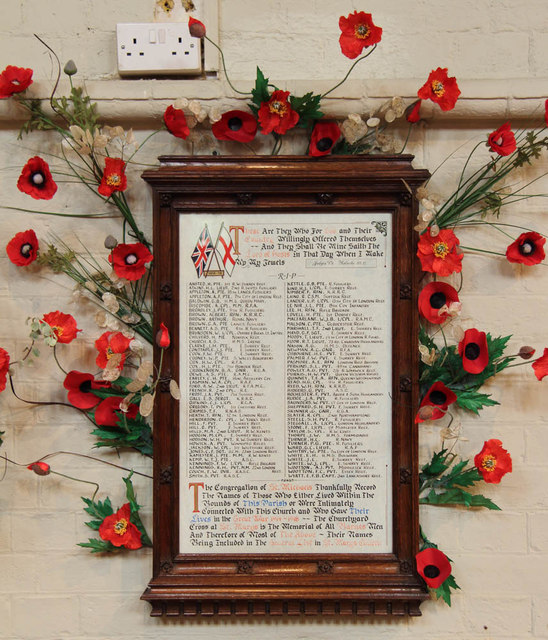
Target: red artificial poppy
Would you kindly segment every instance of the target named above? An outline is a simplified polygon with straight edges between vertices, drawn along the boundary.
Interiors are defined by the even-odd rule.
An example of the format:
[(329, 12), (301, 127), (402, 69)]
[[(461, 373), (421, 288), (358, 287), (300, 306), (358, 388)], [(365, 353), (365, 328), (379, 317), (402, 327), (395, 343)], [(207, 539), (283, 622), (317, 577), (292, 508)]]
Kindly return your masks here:
[(157, 333), (156, 337), (156, 341), (157, 345), (161, 348), (166, 348), (170, 346), (170, 337), (169, 332), (166, 326), (162, 322), (160, 325), (160, 329)]
[(36, 156), (28, 160), (23, 168), (17, 183), (18, 189), (36, 199), (42, 199), (47, 200), (52, 199), (57, 190), (57, 186), (53, 179), (47, 163), (41, 157)]
[(101, 524), (99, 528), (99, 534), (102, 539), (110, 542), (116, 547), (124, 547), (131, 550), (135, 550), (142, 547), (141, 534), (137, 527), (130, 521), (131, 513), (130, 504), (126, 503), (114, 514), (106, 517)]
[(449, 305), (459, 302), (458, 292), (450, 285), (443, 282), (435, 281), (426, 285), (419, 294), (418, 305), (419, 313), (430, 322), (434, 324), (442, 324), (449, 316)]
[(419, 99), (408, 108), (406, 117), (407, 121), (411, 123), (417, 123), (420, 119), (420, 108), (423, 101)]
[(458, 346), (458, 352), (462, 359), (463, 369), (469, 373), (474, 374), (479, 374), (485, 369), (489, 362), (488, 346), (485, 332), (481, 332), (473, 328), (465, 331), (464, 337)]
[(282, 135), (286, 133), (288, 129), (295, 127), (299, 120), (299, 114), (292, 109), (288, 101), (289, 92), (277, 90), (272, 93), (272, 95), (268, 102), (263, 102), (258, 112), (258, 118), (262, 129), (260, 133), (267, 134), (274, 132)]
[(127, 179), (125, 173), (125, 162), (120, 158), (115, 158), (105, 157), (105, 166), (101, 182), (98, 188), (98, 192), (102, 195), (108, 198), (116, 191), (124, 191), (127, 187)]
[(37, 253), (39, 245), (35, 232), (32, 230), (25, 230), (27, 231), (17, 233), (6, 246), (6, 251), (9, 258), (12, 263), (18, 266), (25, 266), (33, 262), (37, 257)]
[(439, 588), (451, 573), (451, 566), (449, 560), (445, 554), (438, 549), (429, 547), (419, 552), (416, 557), (417, 570), (429, 587), (435, 589)]
[(543, 379), (548, 373), (548, 348), (545, 348), (542, 356), (535, 360), (532, 364), (533, 369), (536, 376), (539, 381)]
[(453, 404), (457, 399), (456, 394), (447, 387), (440, 381), (435, 381), (427, 392), (421, 402), (420, 407), (431, 407), (432, 409), (427, 418), (422, 416), (420, 410), (417, 414), (415, 421), (417, 424), (426, 420), (436, 420), (442, 418), (445, 414), (449, 405)]
[[(96, 408), (94, 414), (95, 423), (99, 426), (103, 426), (114, 427), (118, 426), (121, 419), (117, 412), (121, 412), (120, 406), (124, 398), (117, 396), (109, 396), (101, 401)], [(129, 403), (127, 412), (123, 412), (127, 419), (134, 419), (138, 412), (137, 404)]]
[(252, 114), (237, 110), (232, 110), (223, 114), (220, 120), (219, 120), (212, 125), (212, 132), (215, 137), (220, 140), (236, 141), (243, 143), (247, 143), (253, 140), (256, 134), (257, 128), (257, 123)]
[(432, 70), (425, 84), (419, 90), (417, 94), (420, 99), (429, 99), (438, 104), (443, 111), (447, 111), (453, 109), (460, 93), (455, 77), (448, 77), (447, 68), (442, 68), (438, 67), (436, 70)]
[(341, 134), (339, 126), (335, 122), (321, 121), (316, 123), (311, 135), (309, 150), (309, 155), (316, 157), (328, 155), (332, 150)]
[(166, 108), (164, 115), (164, 122), (169, 132), (176, 137), (186, 139), (190, 132), (183, 110), (177, 109), (171, 105)]
[(190, 16), (189, 17), (188, 26), (190, 35), (197, 38), (201, 38), (205, 37), (206, 33), (206, 28), (204, 24), (200, 21)]
[(530, 266), (538, 264), (544, 260), (545, 256), (544, 246), (546, 238), (535, 232), (524, 232), (514, 242), (507, 247), (506, 256), (508, 261), (514, 263), (519, 263)]
[(131, 340), (119, 332), (113, 332), (107, 331), (100, 336), (95, 342), (95, 345), (99, 353), (96, 359), (96, 363), (100, 368), (104, 369), (112, 356), (116, 354), (120, 354), (121, 358), (117, 368), (122, 369)]
[(68, 401), (74, 406), (80, 409), (87, 410), (93, 408), (100, 402), (101, 398), (94, 394), (92, 390), (109, 388), (112, 383), (105, 381), (96, 381), (92, 374), (72, 370), (67, 375), (64, 381), (63, 385), (68, 392), (67, 397)]
[(488, 142), (487, 144), (491, 151), (495, 152), (501, 156), (506, 156), (512, 154), (516, 149), (516, 142), (514, 133), (511, 130), (510, 122), (507, 122), (488, 136)]
[(146, 273), (146, 264), (154, 259), (146, 246), (141, 243), (132, 243), (130, 244), (119, 244), (114, 248), (109, 256), (109, 262), (112, 263), (114, 271), (118, 277), (133, 281), (140, 279)]
[(41, 461), (37, 461), (27, 466), (27, 469), (33, 471), (36, 475), (42, 476), (49, 475), (50, 471), (50, 465), (45, 462)]
[(382, 28), (378, 27), (373, 23), (371, 14), (355, 11), (346, 17), (342, 16), (339, 19), (339, 26), (341, 30), (339, 41), (343, 55), (351, 59), (358, 57), (361, 53), (363, 49), (380, 42), (382, 35)]
[(46, 314), (43, 316), (42, 321), (49, 325), (52, 329), (59, 343), (68, 344), (77, 337), (77, 333), (80, 331), (77, 327), (76, 321), (72, 315), (63, 313), (59, 311), (55, 311)]
[(4, 390), (6, 386), (7, 377), (9, 370), (10, 358), (8, 352), (2, 348), (0, 348), (0, 392)]
[(32, 82), (32, 78), (33, 70), (8, 65), (0, 75), (0, 98), (2, 99), (7, 98), (16, 93), (23, 92)]
[(421, 262), (421, 268), (425, 271), (436, 273), (440, 276), (446, 277), (455, 272), (460, 272), (462, 268), (462, 261), (463, 255), (457, 252), (459, 245), (459, 241), (451, 229), (441, 229), (436, 236), (432, 236), (429, 228), (422, 234), (418, 243), (418, 250), (417, 254)]
[(503, 475), (512, 471), (512, 460), (510, 455), (502, 446), (502, 442), (496, 438), (485, 441), (482, 450), (474, 458), (474, 464), (483, 477), (483, 480), (488, 483), (499, 483)]

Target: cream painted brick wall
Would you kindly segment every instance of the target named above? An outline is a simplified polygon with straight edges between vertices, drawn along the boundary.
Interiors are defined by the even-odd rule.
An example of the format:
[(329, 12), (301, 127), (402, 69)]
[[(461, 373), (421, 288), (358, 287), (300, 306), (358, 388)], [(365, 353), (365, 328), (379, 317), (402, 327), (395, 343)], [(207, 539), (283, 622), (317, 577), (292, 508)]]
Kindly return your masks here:
[[(489, 390), (502, 406), (486, 409), (480, 418), (463, 418), (464, 440), (457, 450), (470, 457), (486, 439), (498, 436), (512, 453), (515, 471), (499, 485), (484, 490), (504, 511), (484, 513), (421, 507), (421, 524), (455, 562), (455, 575), (464, 590), (456, 594), (451, 610), (437, 601), (423, 604), (423, 618), (397, 621), (347, 620), (162, 621), (148, 617), (149, 605), (138, 600), (151, 574), (151, 553), (109, 558), (93, 557), (74, 545), (89, 536), (79, 496), (88, 494), (85, 486), (10, 467), (0, 489), (0, 636), (6, 640), (44, 640), (169, 639), (183, 636), (190, 639), (260, 637), (265, 640), (410, 639), (450, 640), (457, 632), (463, 640), (548, 638), (548, 466), (545, 453), (548, 436), (548, 393), (527, 367), (507, 371)], [(338, 17), (355, 9), (370, 11), (385, 33), (379, 49), (327, 103), (328, 113), (363, 112), (395, 92), (411, 98), (433, 66), (446, 66), (458, 77), (463, 94), (453, 114), (424, 106), (434, 123), (417, 131), (410, 147), (418, 165), (433, 169), (451, 152), (467, 141), (433, 178), (432, 187), (443, 194), (451, 189), (470, 147), (511, 116), (527, 116), (537, 107), (537, 121), (542, 120), (542, 98), (547, 90), (548, 6), (544, 0), (443, 0), (370, 0), (367, 5), (319, 0), (227, 0), (220, 3), (220, 38), (237, 85), (248, 87), (258, 63), (279, 86), (326, 89), (346, 72), (349, 63), (338, 53)], [(114, 32), (116, 22), (153, 20), (154, 0), (76, 0), (3, 2), (0, 29), (0, 67), (11, 64), (35, 68), (35, 94), (47, 97), (53, 72), (49, 56), (31, 33), (38, 33), (57, 51), (62, 61), (74, 58), (92, 96), (98, 98), (102, 114), (127, 126), (136, 121), (138, 139), (143, 140), (170, 101), (177, 96), (197, 97), (224, 108), (240, 105), (223, 80), (121, 80), (117, 77)], [(528, 342), (541, 350), (548, 342), (548, 269), (513, 266), (502, 260), (468, 254), (464, 261), (463, 324), (512, 336), (513, 348)], [(0, 254), (0, 344), (17, 358), (26, 344), (25, 318), (58, 308), (77, 316), (83, 332), (77, 343), (62, 350), (66, 368), (93, 362), (92, 345), (100, 332), (72, 299), (70, 283), (55, 275), (45, 279), (32, 267), (24, 274)], [(49, 451), (64, 449), (94, 454), (89, 424), (64, 407), (30, 408), (14, 400), (6, 390), (0, 398), (0, 430), (7, 431), (1, 452), (25, 464)], [(56, 138), (38, 133), (17, 143), (18, 113), (6, 100), (0, 104), (0, 186), (3, 204), (49, 210), (93, 212), (97, 204), (74, 189), (62, 188), (52, 203), (32, 203), (14, 187), (21, 167), (31, 154), (56, 152)], [(69, 221), (0, 209), (2, 244), (20, 230), (33, 227), (43, 242), (52, 231), (72, 243), (76, 235), (89, 247), (104, 254), (103, 237), (118, 230), (116, 220)], [(63, 399), (59, 371), (48, 363), (45, 349), (39, 367), (17, 372), (17, 392), (30, 400)], [(61, 472), (98, 481), (119, 505), (123, 500), (120, 472), (70, 458), (57, 458), (54, 463)], [(547, 201), (531, 200), (513, 206), (511, 221), (548, 232)], [(135, 170), (130, 177), (130, 197), (143, 227), (150, 232), (151, 195)], [(190, 145), (163, 133), (154, 138), (144, 159), (151, 163), (160, 154), (192, 152)], [(462, 244), (505, 250), (506, 237), (476, 229), (462, 234)], [(439, 426), (422, 426), (420, 449), (422, 460), (439, 444)], [(135, 480), (146, 523), (150, 525), (151, 487), (147, 480)], [(127, 465), (149, 473), (149, 462), (129, 455)], [(524, 171), (520, 179), (530, 179), (548, 169), (545, 159), (537, 169)], [(534, 190), (548, 193), (546, 177)]]

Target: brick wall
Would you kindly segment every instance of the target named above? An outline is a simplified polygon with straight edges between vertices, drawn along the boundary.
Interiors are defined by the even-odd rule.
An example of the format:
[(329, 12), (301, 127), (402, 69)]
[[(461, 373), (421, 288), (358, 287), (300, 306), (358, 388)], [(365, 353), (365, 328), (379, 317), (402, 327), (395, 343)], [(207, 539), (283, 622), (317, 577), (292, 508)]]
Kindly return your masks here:
[[(88, 536), (79, 496), (87, 495), (85, 486), (51, 477), (39, 478), (24, 469), (9, 467), (0, 488), (0, 635), (7, 640), (36, 639), (176, 638), (255, 637), (295, 640), (309, 638), (453, 638), (548, 638), (548, 590), (544, 573), (548, 563), (548, 467), (544, 451), (548, 436), (548, 395), (528, 366), (505, 371), (488, 390), (502, 405), (485, 410), (480, 418), (463, 418), (465, 442), (458, 443), (463, 455), (473, 455), (487, 438), (499, 437), (512, 454), (515, 472), (484, 492), (504, 509), (499, 514), (424, 507), (420, 518), (427, 532), (454, 560), (456, 577), (462, 588), (450, 609), (437, 602), (425, 603), (421, 619), (398, 621), (219, 621), (160, 621), (148, 617), (149, 606), (138, 600), (151, 574), (151, 556), (146, 552), (127, 556), (93, 557), (74, 545)], [(411, 98), (432, 68), (445, 65), (458, 78), (463, 94), (454, 112), (443, 114), (425, 105), (431, 122), (417, 132), (410, 146), (418, 165), (433, 170), (450, 152), (459, 149), (433, 179), (433, 189), (446, 194), (454, 184), (470, 146), (509, 118), (514, 122), (534, 112), (540, 122), (548, 86), (545, 60), (548, 43), (548, 9), (545, 0), (427, 0), (336, 4), (327, 0), (220, 1), (220, 38), (236, 85), (245, 89), (250, 86), (257, 63), (277, 85), (297, 90), (328, 88), (345, 73), (349, 62), (338, 53), (338, 17), (355, 9), (371, 11), (384, 32), (382, 44), (327, 104), (330, 114), (361, 112), (395, 94)], [(37, 33), (65, 60), (73, 58), (106, 120), (135, 126), (142, 141), (172, 98), (184, 96), (223, 107), (239, 104), (224, 80), (120, 80), (116, 73), (114, 28), (117, 22), (153, 20), (154, 0), (57, 0), (22, 0), (4, 8), (0, 31), (0, 67), (11, 64), (35, 68), (35, 94), (46, 97), (51, 87), (52, 65), (48, 54), (32, 34)], [(512, 336), (511, 345), (548, 346), (548, 269), (513, 266), (502, 259), (470, 254), (464, 258), (463, 325)], [(28, 341), (25, 318), (57, 309), (76, 315), (82, 336), (60, 353), (65, 368), (93, 366), (90, 347), (98, 334), (88, 306), (73, 301), (71, 283), (58, 276), (47, 276), (32, 267), (23, 272), (9, 262), (2, 249), (0, 256), (0, 345), (17, 358)], [(52, 450), (93, 451), (89, 425), (65, 407), (31, 408), (15, 400), (7, 389), (0, 398), (0, 430), (7, 431), (1, 453), (26, 464)], [(56, 137), (43, 133), (16, 141), (21, 115), (8, 100), (0, 103), (0, 182), (3, 205), (68, 212), (95, 212), (95, 202), (74, 186), (63, 184), (52, 203), (32, 202), (14, 187), (21, 168), (30, 155), (56, 153)], [(70, 220), (1, 209), (2, 244), (19, 231), (32, 227), (43, 242), (52, 232), (73, 243), (76, 236), (93, 252), (103, 252), (103, 237), (118, 230), (116, 220)], [(17, 393), (30, 400), (63, 400), (61, 377), (44, 350), (36, 368), (17, 371)], [(55, 466), (64, 473), (95, 481), (119, 503), (123, 501), (121, 473), (86, 461), (59, 458)], [(548, 232), (547, 200), (523, 200), (506, 213), (509, 222)], [(498, 232), (475, 228), (459, 234), (462, 244), (502, 251), (510, 241)], [(130, 174), (131, 198), (144, 229), (150, 229), (150, 196), (136, 169)], [(141, 160), (153, 163), (158, 154), (191, 152), (190, 145), (161, 132), (146, 149)], [(421, 457), (426, 458), (439, 443), (439, 427), (421, 426)], [(139, 478), (135, 484), (150, 525), (151, 486)], [(520, 179), (527, 181), (548, 170), (546, 157), (536, 169), (523, 171)], [(123, 459), (138, 470), (149, 471), (151, 466), (135, 455)], [(546, 177), (531, 192), (548, 193)]]

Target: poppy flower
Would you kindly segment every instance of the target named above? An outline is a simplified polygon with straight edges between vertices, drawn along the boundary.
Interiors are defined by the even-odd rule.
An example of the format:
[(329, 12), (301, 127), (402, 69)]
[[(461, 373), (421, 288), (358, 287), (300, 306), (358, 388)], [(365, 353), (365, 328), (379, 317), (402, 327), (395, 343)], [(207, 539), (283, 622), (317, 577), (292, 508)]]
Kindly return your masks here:
[(417, 123), (420, 119), (420, 108), (423, 101), (419, 99), (408, 108), (406, 117), (407, 121), (411, 123)]
[(114, 248), (109, 256), (109, 262), (112, 263), (114, 271), (118, 277), (133, 281), (140, 279), (146, 273), (146, 264), (153, 260), (153, 256), (145, 246), (141, 243), (133, 243), (129, 244), (119, 244)]
[(454, 305), (459, 302), (458, 292), (450, 285), (443, 282), (435, 281), (426, 285), (419, 294), (418, 305), (419, 312), (425, 319), (434, 324), (442, 324), (449, 317), (451, 305)]
[(164, 122), (169, 132), (176, 137), (186, 139), (190, 132), (184, 113), (182, 109), (176, 109), (171, 105), (166, 108), (164, 115)]
[(463, 369), (469, 373), (474, 374), (478, 374), (482, 372), (488, 364), (489, 360), (487, 341), (485, 332), (481, 332), (473, 328), (465, 331), (464, 337), (458, 346), (458, 352), (462, 359)]
[(288, 129), (295, 127), (299, 120), (299, 114), (292, 109), (288, 101), (289, 92), (277, 90), (272, 93), (272, 95), (268, 102), (263, 102), (258, 112), (258, 118), (262, 129), (260, 133), (267, 134), (274, 132), (282, 135), (286, 133)]
[(451, 573), (451, 566), (449, 560), (445, 554), (438, 549), (434, 548), (426, 548), (415, 555), (418, 573), (425, 581), (428, 587), (435, 589), (439, 588)]
[(9, 370), (10, 358), (8, 352), (2, 348), (0, 348), (0, 392), (4, 390), (6, 386), (7, 377)]
[(0, 73), (0, 98), (2, 99), (7, 98), (16, 93), (24, 91), (32, 82), (32, 78), (33, 70), (9, 65)]
[(113, 332), (107, 331), (100, 336), (95, 342), (95, 346), (98, 350), (98, 355), (96, 359), (96, 363), (100, 368), (104, 369), (112, 356), (116, 354), (121, 354), (121, 359), (118, 368), (121, 369), (124, 363), (131, 339), (126, 337), (120, 332)]
[[(120, 417), (116, 412), (121, 412), (121, 404), (124, 398), (116, 396), (109, 396), (101, 401), (95, 409), (94, 416), (95, 421), (98, 426), (102, 426), (115, 427), (119, 425)], [(128, 410), (124, 412), (127, 419), (134, 419), (138, 412), (137, 404), (131, 403), (128, 406)]]
[(116, 547), (124, 547), (131, 550), (139, 549), (142, 545), (141, 538), (141, 534), (137, 527), (130, 521), (131, 513), (130, 504), (126, 503), (114, 514), (107, 516), (103, 521), (99, 527), (99, 534), (102, 539), (110, 542)]
[(25, 266), (33, 262), (37, 257), (37, 253), (39, 245), (35, 232), (32, 230), (25, 230), (27, 231), (17, 233), (6, 246), (6, 251), (9, 258), (12, 263), (18, 266)]
[(533, 369), (536, 376), (539, 381), (543, 379), (548, 373), (548, 348), (545, 348), (542, 356), (535, 360), (532, 364)]
[(170, 337), (169, 332), (166, 326), (162, 322), (160, 325), (160, 329), (157, 333), (156, 337), (156, 341), (157, 345), (161, 348), (166, 348), (170, 346)]
[(516, 149), (516, 142), (514, 133), (511, 130), (510, 122), (507, 122), (488, 136), (488, 142), (487, 144), (491, 151), (495, 152), (501, 156), (506, 156), (512, 154)]
[(111, 196), (114, 191), (124, 191), (127, 187), (127, 179), (125, 173), (125, 162), (120, 158), (115, 158), (105, 157), (105, 166), (101, 182), (98, 188), (98, 192), (107, 198)]
[(507, 247), (506, 253), (506, 257), (509, 262), (515, 263), (519, 263), (530, 266), (538, 264), (544, 260), (545, 256), (544, 245), (547, 239), (535, 232), (524, 232), (514, 242)]
[(59, 311), (55, 311), (46, 314), (43, 316), (42, 321), (49, 325), (52, 329), (57, 339), (57, 343), (68, 344), (77, 337), (77, 332), (81, 331), (77, 327), (76, 321), (72, 315), (63, 313)]
[(436, 381), (427, 392), (421, 402), (420, 407), (432, 407), (432, 411), (427, 418), (423, 418), (419, 412), (415, 418), (415, 422), (418, 423), (422, 422), (426, 419), (435, 420), (442, 418), (445, 414), (449, 405), (453, 404), (457, 398), (456, 394), (448, 388), (440, 381)]
[(436, 236), (432, 236), (428, 228), (421, 236), (418, 243), (418, 250), (417, 254), (421, 262), (421, 268), (425, 271), (436, 273), (440, 276), (445, 277), (462, 270), (462, 261), (463, 255), (457, 252), (459, 245), (459, 241), (451, 229), (441, 229)]
[(443, 111), (447, 111), (453, 109), (460, 93), (455, 77), (448, 77), (447, 68), (439, 68), (431, 71), (425, 84), (419, 90), (417, 94), (420, 99), (429, 99), (438, 104)]
[(355, 11), (346, 17), (342, 16), (339, 19), (339, 26), (341, 30), (339, 41), (342, 53), (348, 58), (353, 59), (359, 56), (364, 48), (380, 42), (382, 35), (382, 28), (378, 27), (373, 23), (371, 14)]
[(332, 150), (341, 134), (339, 126), (335, 122), (321, 121), (316, 123), (312, 132), (310, 140), (309, 155), (316, 157), (328, 155)]
[(512, 471), (512, 462), (510, 454), (502, 447), (502, 442), (496, 438), (485, 441), (482, 450), (474, 458), (474, 464), (483, 477), (483, 480), (488, 483), (499, 483), (503, 475)]
[(37, 461), (27, 466), (27, 469), (33, 471), (38, 475), (41, 476), (49, 475), (50, 471), (50, 465), (45, 462), (41, 461)]
[(205, 37), (206, 33), (206, 28), (204, 24), (200, 21), (190, 16), (189, 17), (188, 26), (190, 35), (197, 38), (201, 38)]
[(217, 139), (222, 140), (235, 141), (245, 143), (252, 141), (256, 135), (257, 127), (257, 123), (252, 114), (237, 110), (232, 110), (223, 114), (220, 120), (219, 120), (212, 125), (212, 133)]
[(53, 179), (47, 163), (37, 155), (29, 160), (23, 168), (17, 183), (18, 189), (36, 199), (42, 199), (47, 200), (52, 199), (57, 190), (57, 186)]
[(111, 386), (110, 382), (102, 381), (95, 381), (94, 375), (73, 370), (66, 375), (63, 385), (68, 392), (67, 397), (68, 401), (74, 406), (80, 409), (87, 410), (93, 408), (100, 402), (101, 398), (93, 394), (92, 390), (97, 389), (108, 388)]

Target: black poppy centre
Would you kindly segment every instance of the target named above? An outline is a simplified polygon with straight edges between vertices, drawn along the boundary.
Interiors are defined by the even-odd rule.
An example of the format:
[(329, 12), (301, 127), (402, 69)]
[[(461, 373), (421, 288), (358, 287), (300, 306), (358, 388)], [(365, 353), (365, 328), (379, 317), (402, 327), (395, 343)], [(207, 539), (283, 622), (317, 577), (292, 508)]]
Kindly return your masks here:
[(440, 570), (437, 566), (430, 564), (431, 565), (427, 565), (424, 569), (424, 574), (428, 579), (432, 579), (436, 578), (440, 575), (441, 571)]
[(20, 248), (20, 253), (23, 257), (28, 258), (31, 254), (33, 248), (32, 244), (28, 243), (24, 243)]
[(227, 124), (228, 128), (232, 131), (239, 131), (243, 125), (242, 119), (238, 117), (233, 117), (229, 119)]
[(39, 189), (44, 188), (46, 181), (44, 174), (40, 171), (37, 171), (32, 173), (30, 179), (33, 185), (34, 186)]
[(439, 291), (430, 296), (430, 304), (432, 308), (436, 309), (440, 309), (445, 305), (447, 300), (446, 296), (443, 292)]
[(330, 148), (333, 144), (333, 139), (328, 137), (323, 137), (317, 142), (316, 146), (319, 151), (323, 152), (329, 150)]
[(91, 381), (90, 379), (83, 381), (79, 386), (79, 391), (83, 393), (90, 393), (92, 388)]
[(447, 401), (447, 395), (443, 391), (439, 390), (433, 390), (429, 395), (429, 399), (432, 404), (439, 405), (444, 405)]
[(521, 244), (519, 245), (519, 249), (518, 249), (520, 254), (525, 256), (530, 255), (534, 252), (536, 247), (534, 242), (530, 240), (526, 240)]
[(476, 360), (479, 356), (481, 351), (480, 346), (476, 343), (470, 343), (466, 345), (464, 352), (465, 356), (468, 360)]

